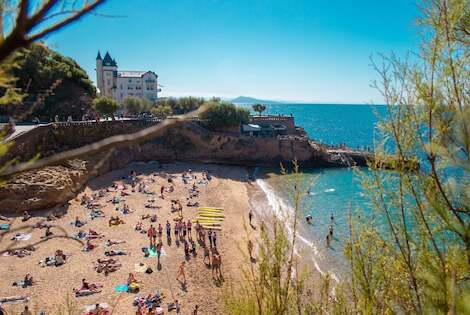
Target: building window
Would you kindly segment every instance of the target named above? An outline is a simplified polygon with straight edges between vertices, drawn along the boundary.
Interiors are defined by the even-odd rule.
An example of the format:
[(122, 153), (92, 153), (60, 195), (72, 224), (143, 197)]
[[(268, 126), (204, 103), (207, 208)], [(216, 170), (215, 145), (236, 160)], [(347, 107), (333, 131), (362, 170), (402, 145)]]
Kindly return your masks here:
[(132, 79), (128, 79), (128, 82), (131, 83), (132, 83)]
[(110, 79), (107, 79), (107, 85), (111, 85), (111, 83)]
[(121, 91), (123, 89), (123, 85), (121, 83), (120, 87)]

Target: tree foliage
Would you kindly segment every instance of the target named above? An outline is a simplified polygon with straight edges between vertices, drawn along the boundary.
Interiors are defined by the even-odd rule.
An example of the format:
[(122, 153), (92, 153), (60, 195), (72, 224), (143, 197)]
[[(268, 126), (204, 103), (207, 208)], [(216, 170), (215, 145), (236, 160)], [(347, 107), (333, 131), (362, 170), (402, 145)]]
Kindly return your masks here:
[(254, 104), (253, 103), (252, 108), (255, 112), (258, 112), (261, 116), (263, 111), (264, 112), (266, 110), (266, 106), (262, 104)]
[(105, 116), (110, 116), (114, 118), (114, 114), (118, 108), (119, 107), (117, 102), (112, 98), (108, 97), (99, 97), (95, 99), (94, 98), (92, 105), (93, 109), (101, 114)]
[(165, 118), (171, 115), (172, 114), (172, 110), (170, 106), (161, 104), (156, 106), (151, 109), (151, 113), (155, 116), (159, 118)]
[(5, 88), (0, 90), (3, 95), (13, 90), (23, 96), (15, 99), (3, 98), (9, 102), (0, 108), (0, 114), (9, 115), (23, 119), (30, 119), (34, 117), (38, 117), (43, 120), (48, 120), (56, 115), (63, 117), (71, 116), (78, 119), (90, 108), (91, 101), (95, 94), (95, 88), (84, 70), (72, 59), (55, 52), (40, 44), (33, 44), (28, 48), (22, 49), (14, 54), (12, 60), (13, 66), (9, 66), (7, 71), (10, 76), (15, 78), (14, 82), (9, 89)]
[(163, 106), (163, 108), (171, 108), (171, 114), (179, 115), (184, 114), (197, 109), (205, 102), (203, 98), (198, 98), (189, 96), (191, 97), (172, 98), (174, 97), (162, 99), (157, 102), (157, 106)]
[(199, 115), (199, 119), (201, 119), (203, 125), (210, 129), (221, 129), (233, 127), (238, 126), (241, 124), (248, 123), (250, 115), (248, 110), (244, 108), (239, 108), (232, 104), (226, 103), (215, 102), (211, 101), (203, 105), (207, 106), (207, 110), (206, 110)]
[(151, 102), (144, 98), (132, 97), (129, 96), (124, 99), (122, 104), (124, 109), (130, 114), (132, 115), (136, 115), (149, 112), (151, 110), (152, 106)]

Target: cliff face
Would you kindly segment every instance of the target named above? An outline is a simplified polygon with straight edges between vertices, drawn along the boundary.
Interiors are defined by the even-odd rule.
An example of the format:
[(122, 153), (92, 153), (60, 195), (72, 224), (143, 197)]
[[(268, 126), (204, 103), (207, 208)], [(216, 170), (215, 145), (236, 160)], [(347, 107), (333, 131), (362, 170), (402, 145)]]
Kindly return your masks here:
[[(26, 172), (10, 178), (0, 189), (0, 212), (43, 209), (67, 202), (79, 191), (88, 180), (96, 176), (124, 166), (133, 161), (142, 161), (155, 160), (163, 162), (188, 161), (253, 166), (278, 166), (281, 162), (288, 163), (296, 159), (303, 167), (336, 166), (346, 166), (343, 162), (317, 145), (313, 144), (306, 139), (294, 138), (264, 138), (238, 137), (209, 131), (192, 122), (184, 122), (175, 125), (144, 143), (136, 143), (130, 147), (117, 148), (109, 155), (105, 152), (38, 170)], [(38, 153), (43, 157), (62, 151), (82, 146), (113, 135), (135, 132), (149, 126), (150, 122), (137, 121), (117, 122), (48, 125), (39, 127), (32, 131), (15, 139), (15, 144), (9, 151), (8, 156), (3, 158), (3, 162), (15, 157), (22, 161), (27, 161)]]

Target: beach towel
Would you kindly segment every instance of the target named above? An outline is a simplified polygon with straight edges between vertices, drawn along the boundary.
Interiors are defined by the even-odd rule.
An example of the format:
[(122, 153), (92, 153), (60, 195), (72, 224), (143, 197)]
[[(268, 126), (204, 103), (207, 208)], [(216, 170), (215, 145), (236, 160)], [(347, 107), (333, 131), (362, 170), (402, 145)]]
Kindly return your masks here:
[(135, 271), (140, 273), (144, 273), (147, 269), (148, 268), (147, 264), (143, 263), (136, 263), (135, 266)]
[(4, 223), (0, 224), (0, 230), (8, 230), (10, 226), (10, 224), (9, 224)]
[[(155, 248), (147, 248), (147, 250), (149, 254), (150, 257), (157, 257), (157, 252)], [(166, 254), (163, 248), (161, 251), (161, 255), (159, 256), (165, 256)]]
[(122, 284), (115, 286), (114, 291), (118, 293), (127, 292), (128, 292), (129, 287), (125, 284)]
[(31, 234), (20, 233), (18, 234), (16, 234), (13, 238), (12, 236), (11, 240), (23, 241), (26, 241), (32, 238)]

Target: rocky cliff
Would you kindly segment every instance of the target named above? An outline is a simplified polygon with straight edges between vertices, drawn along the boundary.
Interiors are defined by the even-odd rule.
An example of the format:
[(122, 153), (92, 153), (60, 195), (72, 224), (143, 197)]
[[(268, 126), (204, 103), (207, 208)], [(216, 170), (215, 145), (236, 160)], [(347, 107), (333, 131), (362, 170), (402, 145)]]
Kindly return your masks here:
[[(88, 180), (96, 176), (124, 166), (133, 161), (141, 161), (156, 160), (161, 162), (188, 161), (253, 166), (276, 166), (296, 160), (304, 167), (314, 167), (347, 166), (349, 161), (345, 162), (341, 155), (329, 152), (320, 145), (311, 142), (305, 138), (292, 137), (270, 138), (258, 138), (228, 135), (209, 131), (192, 122), (181, 122), (143, 143), (136, 143), (131, 146), (116, 149), (111, 152), (102, 152), (98, 154), (33, 171), (26, 172), (8, 179), (0, 189), (0, 212), (10, 211), (14, 212), (47, 208), (64, 203), (73, 198)], [(134, 121), (120, 122), (115, 122), (68, 124), (53, 124), (39, 127), (27, 134), (18, 137), (7, 155), (3, 159), (3, 163), (14, 157), (22, 161), (27, 161), (39, 153), (43, 157), (68, 149), (79, 147), (113, 135), (134, 132), (146, 127), (153, 122)], [(362, 164), (366, 162), (364, 156), (360, 155), (357, 161)]]

